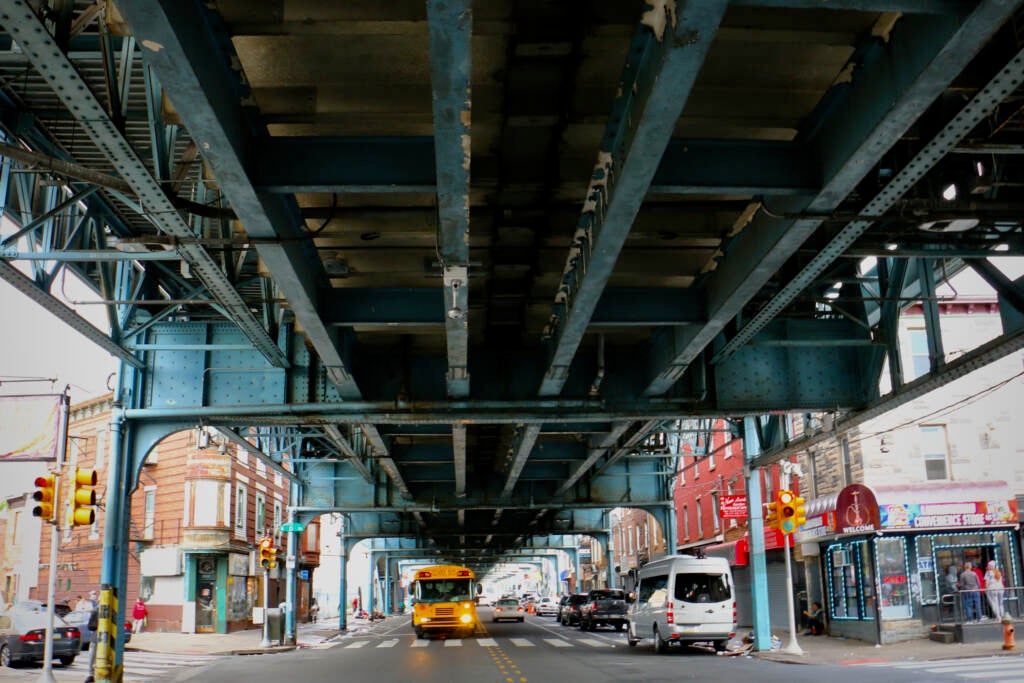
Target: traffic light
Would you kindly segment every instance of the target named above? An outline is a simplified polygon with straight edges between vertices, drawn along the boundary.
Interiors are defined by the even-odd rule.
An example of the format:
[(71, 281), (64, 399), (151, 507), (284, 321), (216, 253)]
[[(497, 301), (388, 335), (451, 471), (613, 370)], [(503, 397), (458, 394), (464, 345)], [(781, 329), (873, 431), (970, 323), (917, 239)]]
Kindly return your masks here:
[(92, 525), (95, 520), (95, 513), (96, 497), (94, 487), (97, 482), (97, 474), (95, 470), (76, 468), (73, 484), (72, 504), (73, 508), (71, 515), (72, 524), (78, 526), (85, 526)]
[(799, 527), (806, 522), (804, 502), (804, 498), (797, 495), (792, 491), (788, 490), (782, 490), (777, 493), (776, 498), (778, 502), (779, 517), (780, 519), (779, 528), (783, 533), (788, 534), (794, 533)]
[(33, 494), (33, 499), (37, 501), (37, 505), (33, 507), (32, 514), (35, 517), (39, 517), (48, 522), (55, 522), (56, 496), (56, 475), (52, 474), (36, 477), (34, 483), (36, 490)]
[(260, 564), (263, 569), (271, 569), (276, 567), (276, 556), (277, 550), (273, 546), (273, 539), (265, 537), (259, 542), (259, 552)]
[(767, 512), (764, 520), (764, 524), (766, 528), (780, 529), (779, 504), (774, 501), (767, 503)]

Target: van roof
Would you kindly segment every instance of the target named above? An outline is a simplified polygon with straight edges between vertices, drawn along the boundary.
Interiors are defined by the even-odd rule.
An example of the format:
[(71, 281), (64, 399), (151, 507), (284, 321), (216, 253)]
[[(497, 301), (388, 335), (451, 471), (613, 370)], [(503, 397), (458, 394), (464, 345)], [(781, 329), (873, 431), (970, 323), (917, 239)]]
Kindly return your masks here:
[(678, 564), (683, 564), (691, 566), (721, 569), (729, 569), (728, 559), (719, 557), (710, 557), (700, 558), (690, 555), (673, 555), (671, 556), (666, 556), (650, 562), (639, 569), (640, 573), (650, 570), (665, 569), (671, 565)]

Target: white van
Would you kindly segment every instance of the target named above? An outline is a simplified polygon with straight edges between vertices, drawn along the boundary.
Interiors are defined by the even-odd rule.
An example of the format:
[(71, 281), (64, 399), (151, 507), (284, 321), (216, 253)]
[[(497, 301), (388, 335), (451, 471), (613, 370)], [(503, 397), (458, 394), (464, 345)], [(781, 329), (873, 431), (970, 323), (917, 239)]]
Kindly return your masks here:
[(633, 647), (643, 638), (653, 638), (655, 651), (661, 653), (672, 643), (683, 645), (694, 642), (708, 641), (713, 644), (716, 651), (724, 651), (729, 640), (736, 633), (736, 606), (733, 579), (728, 562), (725, 558), (701, 558), (685, 555), (674, 555), (650, 562), (639, 569), (635, 597), (628, 614), (628, 644)]

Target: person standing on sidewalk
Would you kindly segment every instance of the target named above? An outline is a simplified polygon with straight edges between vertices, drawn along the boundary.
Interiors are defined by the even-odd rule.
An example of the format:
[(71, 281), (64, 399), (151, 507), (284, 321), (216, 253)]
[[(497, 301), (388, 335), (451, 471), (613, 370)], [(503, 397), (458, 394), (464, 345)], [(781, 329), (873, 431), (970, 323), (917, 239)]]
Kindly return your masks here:
[(988, 562), (986, 574), (984, 576), (984, 582), (986, 597), (994, 617), (997, 620), (1001, 620), (1004, 612), (1003, 606), (1004, 586), (1001, 572), (996, 566), (995, 559)]
[(132, 630), (133, 634), (137, 634), (141, 633), (145, 624), (147, 615), (147, 607), (140, 596), (133, 607), (132, 614), (133, 623)]
[(961, 573), (959, 579), (959, 590), (962, 596), (964, 606), (966, 622), (980, 621), (981, 617), (981, 603), (980, 599), (981, 583), (970, 562), (965, 562), (964, 569)]

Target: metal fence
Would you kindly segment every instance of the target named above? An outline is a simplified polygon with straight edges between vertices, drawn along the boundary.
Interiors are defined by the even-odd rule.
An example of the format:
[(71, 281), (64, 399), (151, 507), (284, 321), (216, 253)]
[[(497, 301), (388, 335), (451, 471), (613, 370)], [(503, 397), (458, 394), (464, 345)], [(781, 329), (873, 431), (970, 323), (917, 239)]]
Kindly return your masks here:
[(980, 609), (980, 620), (995, 620), (1002, 616), (995, 613), (989, 598), (993, 596), (1002, 607), (1002, 614), (1009, 614), (1016, 622), (1024, 618), (1024, 587), (1010, 587), (1001, 589), (1002, 595), (1001, 602), (995, 594), (991, 595), (984, 589), (946, 594), (941, 597), (939, 607), (939, 622), (945, 624), (959, 624), (968, 623), (973, 620), (967, 618), (977, 616), (968, 612), (969, 608), (968, 603), (975, 600)]

